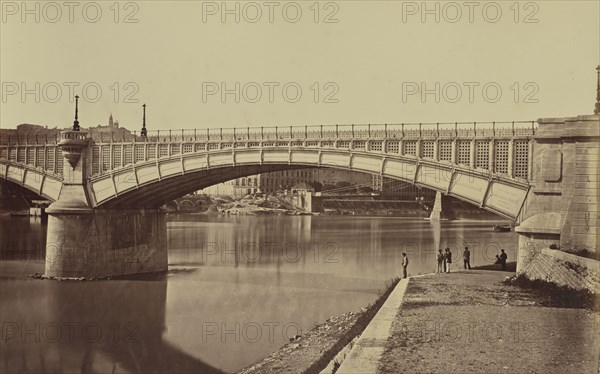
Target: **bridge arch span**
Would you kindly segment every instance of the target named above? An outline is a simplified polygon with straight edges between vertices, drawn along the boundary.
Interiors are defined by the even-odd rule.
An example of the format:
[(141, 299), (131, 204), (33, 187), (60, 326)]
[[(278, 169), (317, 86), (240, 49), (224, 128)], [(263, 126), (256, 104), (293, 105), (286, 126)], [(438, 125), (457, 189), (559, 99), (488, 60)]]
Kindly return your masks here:
[(16, 184), (50, 201), (56, 201), (60, 195), (63, 183), (61, 175), (52, 173), (45, 170), (21, 163), (11, 162), (7, 160), (0, 160), (0, 174), (2, 179)]
[(517, 219), (530, 186), (527, 182), (489, 173), (487, 170), (475, 169), (447, 162), (434, 161), (407, 155), (396, 155), (335, 149), (292, 147), (288, 149), (259, 147), (255, 149), (233, 150), (220, 150), (176, 155), (128, 165), (105, 174), (96, 175), (91, 178), (87, 188), (94, 207), (101, 208), (128, 207), (145, 207), (154, 208), (183, 195), (216, 184), (241, 177), (267, 172), (303, 168), (330, 168), (371, 173), (425, 187), (452, 196), (511, 219)]
[[(157, 208), (168, 202), (198, 190), (223, 182), (238, 178), (268, 172), (304, 168), (312, 166), (284, 165), (255, 165), (253, 166), (238, 166), (218, 167), (172, 176), (158, 180), (158, 178), (136, 188), (130, 189), (122, 193), (113, 194), (107, 199), (96, 205), (99, 208), (114, 208), (118, 207), (133, 208)], [(115, 176), (115, 186), (119, 189), (120, 179)]]

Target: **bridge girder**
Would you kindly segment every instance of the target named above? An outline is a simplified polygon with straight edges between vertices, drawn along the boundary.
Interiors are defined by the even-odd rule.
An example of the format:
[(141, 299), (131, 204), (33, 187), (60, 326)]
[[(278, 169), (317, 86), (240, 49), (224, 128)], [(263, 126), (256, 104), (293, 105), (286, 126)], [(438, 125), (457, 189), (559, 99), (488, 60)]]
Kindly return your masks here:
[[(309, 148), (301, 146), (285, 147), (257, 147), (205, 150), (162, 157), (127, 165), (104, 173), (93, 175), (85, 180), (85, 187), (89, 205), (93, 208), (156, 208), (173, 199), (202, 188), (236, 178), (266, 172), (302, 168), (331, 168), (377, 174), (385, 177), (410, 183), (444, 193), (511, 219), (517, 219), (530, 187), (527, 181), (512, 178), (507, 175), (493, 174), (484, 169), (477, 169), (470, 165), (461, 165), (448, 161), (439, 161), (407, 155), (344, 149)], [(60, 195), (62, 184), (59, 176), (25, 164), (0, 159), (1, 177), (15, 182), (53, 201)]]
[(493, 175), (483, 170), (476, 170), (446, 162), (434, 162), (416, 158), (348, 151), (298, 148), (286, 150), (261, 148), (255, 150), (247, 149), (242, 152), (229, 150), (202, 152), (167, 157), (127, 166), (116, 170), (109, 174), (95, 176), (88, 182), (88, 192), (92, 198), (94, 207), (156, 207), (185, 194), (212, 185), (236, 178), (265, 172), (301, 168), (331, 168), (376, 174), (414, 184), (450, 195), (511, 219), (516, 219), (529, 190), (528, 183)]

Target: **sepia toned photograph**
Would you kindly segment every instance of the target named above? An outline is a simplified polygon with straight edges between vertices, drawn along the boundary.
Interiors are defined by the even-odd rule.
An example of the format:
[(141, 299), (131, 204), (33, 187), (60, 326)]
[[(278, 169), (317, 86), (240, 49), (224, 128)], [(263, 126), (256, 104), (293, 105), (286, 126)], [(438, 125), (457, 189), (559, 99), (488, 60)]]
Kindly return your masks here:
[(600, 374), (600, 0), (403, 1), (399, 0), (216, 0), (0, 1), (0, 374), (205, 374), (228, 373), (337, 374)]

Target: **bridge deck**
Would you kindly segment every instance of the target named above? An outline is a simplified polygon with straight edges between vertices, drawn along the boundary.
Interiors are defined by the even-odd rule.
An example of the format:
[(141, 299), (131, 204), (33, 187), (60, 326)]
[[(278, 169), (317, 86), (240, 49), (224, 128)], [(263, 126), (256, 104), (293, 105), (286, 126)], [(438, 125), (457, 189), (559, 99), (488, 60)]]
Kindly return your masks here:
[[(533, 138), (536, 130), (535, 122), (479, 123), (320, 126), (247, 128), (241, 129), (173, 130), (150, 132), (144, 137), (126, 131), (110, 134), (80, 132), (78, 137), (87, 139), (85, 173), (93, 206), (98, 206), (142, 188), (157, 193), (150, 185), (158, 185), (165, 179), (186, 183), (188, 189), (204, 187), (206, 183), (216, 183), (255, 172), (275, 170), (264, 167), (270, 165), (276, 168), (305, 167), (329, 167), (367, 172), (405, 181), (450, 194), (513, 218), (518, 214), (534, 172), (532, 157)], [(60, 145), (39, 135), (35, 137), (0, 139), (0, 162), (2, 178), (11, 180), (54, 200), (58, 197), (64, 172), (71, 168), (64, 160)], [(215, 169), (221, 170), (221, 175), (199, 175)], [(191, 183), (191, 178), (175, 178), (193, 173), (198, 182)], [(224, 173), (225, 169), (235, 169), (235, 173)], [(154, 198), (168, 198), (159, 194)]]

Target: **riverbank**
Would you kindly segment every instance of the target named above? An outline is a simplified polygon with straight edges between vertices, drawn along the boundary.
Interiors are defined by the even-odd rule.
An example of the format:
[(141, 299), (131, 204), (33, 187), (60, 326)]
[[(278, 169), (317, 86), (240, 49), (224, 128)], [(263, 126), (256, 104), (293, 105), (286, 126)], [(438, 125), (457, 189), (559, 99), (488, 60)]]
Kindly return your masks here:
[(256, 196), (249, 195), (242, 197), (221, 196), (215, 197), (203, 196), (197, 199), (195, 204), (189, 202), (179, 209), (169, 203), (165, 206), (171, 213), (196, 214), (213, 214), (236, 215), (297, 215), (310, 214), (298, 208), (286, 201), (283, 195)]
[(382, 373), (446, 373), (450, 372), (477, 373), (543, 372), (548, 373), (596, 373), (598, 369), (598, 358), (600, 344), (596, 335), (600, 321), (600, 313), (589, 309), (548, 306), (546, 297), (535, 290), (522, 288), (503, 282), (507, 276), (515, 273), (482, 270), (478, 269), (441, 275), (433, 274), (410, 279), (401, 309), (393, 322), (384, 353), (379, 363), (378, 371)]
[[(377, 197), (358, 199), (342, 195), (336, 198), (330, 197), (322, 198), (322, 210), (318, 212), (307, 212), (291, 203), (289, 197), (281, 192), (273, 194), (265, 194), (247, 195), (242, 197), (201, 195), (185, 197), (178, 199), (179, 203), (172, 202), (164, 206), (172, 212), (187, 213), (241, 215), (304, 215), (309, 214), (342, 215), (417, 218), (429, 218), (433, 202), (381, 199)], [(467, 219), (501, 221), (502, 218), (490, 212), (454, 199), (447, 199), (444, 208), (444, 218), (452, 220), (459, 219)]]
[[(567, 305), (557, 300), (550, 300), (543, 290), (520, 288), (507, 280), (515, 273), (493, 270), (475, 269), (440, 275), (430, 274), (410, 278), (401, 305), (394, 318), (388, 333), (387, 328), (380, 344), (383, 350), (378, 363), (373, 365), (378, 373), (446, 373), (450, 372), (473, 373), (539, 372), (550, 373), (596, 373), (599, 363), (600, 343), (596, 336), (600, 323), (600, 313), (586, 305)], [(344, 356), (352, 355), (364, 328), (358, 334), (348, 334), (369, 309), (365, 308), (358, 311), (332, 317), (258, 363), (240, 372), (246, 374), (270, 372), (287, 373), (319, 373), (324, 367), (323, 352), (344, 349)], [(332, 355), (326, 373), (334, 372), (342, 361)], [(369, 347), (379, 339), (369, 337)], [(369, 351), (365, 357), (372, 361), (373, 352)]]
[(376, 301), (368, 306), (357, 311), (346, 313), (336, 317), (331, 317), (322, 324), (318, 324), (309, 331), (301, 335), (297, 336), (288, 343), (264, 359), (240, 371), (239, 374), (253, 374), (273, 372), (280, 373), (319, 373), (326, 368), (337, 367), (336, 356), (358, 336), (359, 336), (368, 325), (395, 288), (399, 280), (396, 277)]

